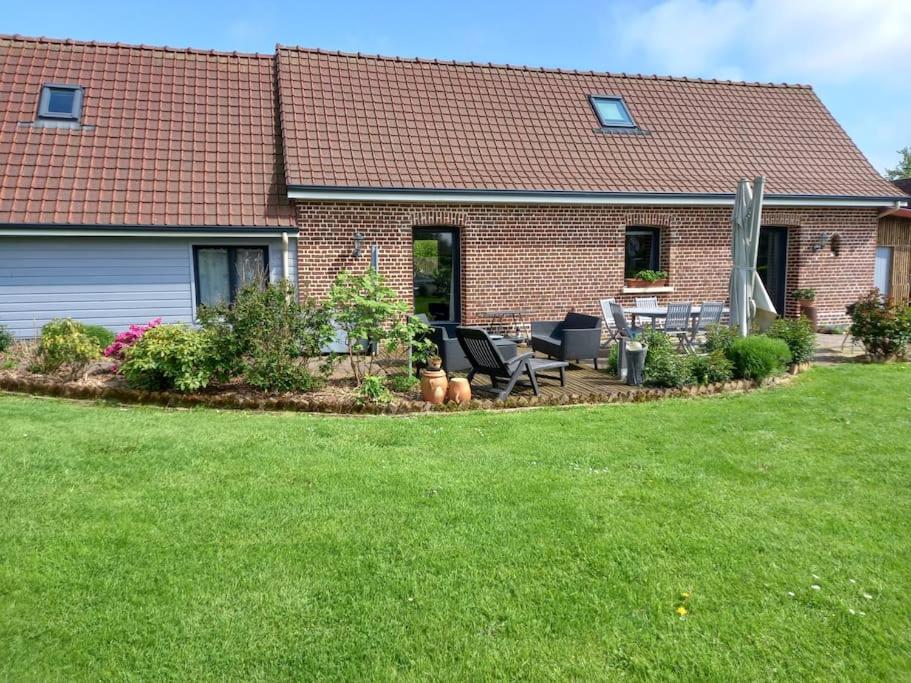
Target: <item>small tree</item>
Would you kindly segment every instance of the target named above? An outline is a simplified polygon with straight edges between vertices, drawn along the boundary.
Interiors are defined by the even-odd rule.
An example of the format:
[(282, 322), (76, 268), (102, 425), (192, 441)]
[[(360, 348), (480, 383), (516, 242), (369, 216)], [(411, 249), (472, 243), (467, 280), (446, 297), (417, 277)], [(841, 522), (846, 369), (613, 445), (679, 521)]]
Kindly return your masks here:
[(890, 169), (886, 169), (885, 174), (886, 178), (890, 180), (896, 180), (906, 178), (911, 178), (911, 147), (905, 147), (897, 152), (900, 156), (900, 160), (897, 166)]
[(432, 351), (433, 345), (426, 337), (430, 329), (410, 315), (408, 304), (397, 296), (395, 291), (387, 285), (381, 275), (371, 269), (362, 274), (354, 274), (348, 271), (340, 272), (330, 290), (326, 305), (332, 320), (345, 335), (346, 355), (356, 385), (361, 386), (365, 378), (379, 372), (388, 373), (383, 361), (396, 354), (404, 358), (411, 352), (419, 359)]

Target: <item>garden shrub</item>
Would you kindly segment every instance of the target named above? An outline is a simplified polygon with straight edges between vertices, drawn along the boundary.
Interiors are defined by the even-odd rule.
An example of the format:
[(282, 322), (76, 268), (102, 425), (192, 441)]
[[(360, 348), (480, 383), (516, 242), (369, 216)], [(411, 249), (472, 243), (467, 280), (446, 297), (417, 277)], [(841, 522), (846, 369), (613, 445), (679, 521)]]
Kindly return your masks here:
[(791, 362), (796, 364), (808, 362), (813, 356), (816, 345), (815, 333), (811, 322), (807, 318), (791, 319), (780, 318), (774, 321), (767, 333), (768, 337), (780, 339), (787, 344), (791, 353)]
[(248, 283), (240, 290), (233, 304), (202, 308), (198, 314), (205, 330), (210, 331), (214, 344), (214, 360), (221, 374), (228, 376), (242, 375), (250, 386), (267, 391), (309, 391), (320, 382), (309, 369), (307, 359), (320, 354), (321, 348), (331, 339), (332, 331), (325, 309), (311, 300), (301, 302), (292, 284), (286, 280), (275, 283), (267, 283), (257, 280)]
[(120, 370), (130, 387), (153, 390), (174, 389), (181, 391), (192, 391), (206, 387), (218, 371), (210, 333), (196, 330), (183, 325), (165, 324), (147, 330), (136, 342), (126, 349)]
[(619, 368), (619, 351), (620, 343), (615, 343), (610, 346), (606, 362), (606, 370), (611, 374), (617, 375)]
[(398, 373), (390, 375), (387, 379), (387, 385), (394, 391), (400, 393), (405, 393), (410, 391), (421, 381), (415, 376), (406, 372), (404, 373)]
[(6, 326), (0, 324), (0, 353), (7, 351), (12, 345), (14, 341), (13, 335)]
[(638, 340), (647, 346), (644, 371), (644, 381), (648, 386), (678, 388), (692, 382), (688, 360), (683, 354), (677, 353), (675, 341), (659, 330), (645, 328)]
[(70, 379), (75, 378), (83, 372), (88, 364), (101, 355), (101, 348), (95, 340), (86, 333), (84, 325), (69, 318), (60, 318), (48, 322), (42, 329), (35, 360), (31, 369), (41, 373), (51, 373), (60, 372)]
[(706, 352), (711, 353), (719, 350), (726, 354), (737, 337), (737, 333), (732, 327), (722, 324), (715, 324), (707, 327), (705, 334), (705, 341), (703, 345)]
[(762, 335), (753, 335), (733, 341), (727, 355), (733, 364), (735, 376), (760, 382), (770, 376), (781, 373), (791, 361), (791, 354), (787, 344), (781, 340)]
[(99, 348), (103, 350), (115, 341), (115, 334), (106, 328), (100, 325), (86, 324), (82, 322), (82, 327), (85, 334), (95, 341)]
[[(436, 351), (434, 345), (428, 338), (429, 328), (409, 314), (410, 305), (399, 298), (394, 290), (387, 285), (381, 275), (371, 269), (362, 274), (354, 274), (348, 271), (340, 272), (330, 290), (327, 302), (330, 318), (346, 334), (347, 358), (355, 381), (359, 387), (367, 376), (374, 375), (389, 364), (382, 362), (395, 354), (406, 357), (410, 351), (414, 361), (420, 362)], [(364, 342), (375, 350), (372, 354), (364, 351)]]
[(911, 309), (908, 305), (884, 299), (876, 289), (849, 306), (848, 311), (852, 321), (850, 328), (851, 335), (862, 342), (869, 356), (875, 360), (899, 359), (904, 357), (911, 342)]
[(104, 350), (104, 355), (114, 360), (119, 363), (124, 360), (126, 350), (134, 344), (149, 330), (160, 325), (162, 321), (161, 317), (153, 319), (144, 325), (131, 324), (127, 331), (121, 332), (116, 335), (113, 340)]
[(688, 369), (693, 382), (700, 384), (709, 384), (728, 381), (733, 377), (733, 364), (723, 351), (719, 349), (707, 354), (694, 354), (687, 357)]
[(369, 404), (376, 405), (389, 403), (392, 399), (392, 395), (387, 387), (383, 376), (377, 375), (367, 375), (362, 378), (362, 381), (357, 390), (357, 402), (361, 404)]

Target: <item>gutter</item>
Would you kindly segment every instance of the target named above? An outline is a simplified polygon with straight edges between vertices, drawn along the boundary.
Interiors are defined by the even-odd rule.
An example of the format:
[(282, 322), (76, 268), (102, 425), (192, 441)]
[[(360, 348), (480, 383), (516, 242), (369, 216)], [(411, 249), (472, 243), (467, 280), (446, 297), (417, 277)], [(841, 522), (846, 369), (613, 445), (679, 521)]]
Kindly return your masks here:
[(878, 218), (883, 218), (889, 216), (895, 216), (901, 218), (911, 218), (911, 209), (902, 207), (902, 202), (896, 201), (893, 207), (882, 211), (878, 214)]
[(211, 227), (207, 226), (187, 228), (160, 226), (117, 225), (103, 226), (88, 226), (65, 224), (20, 224), (0, 223), (0, 236), (97, 237), (191, 237), (195, 238), (208, 237), (230, 238), (235, 237), (285, 237), (291, 232), (295, 237), (299, 229), (294, 226), (270, 228), (242, 227)]
[[(373, 188), (288, 185), (288, 198), (294, 200), (325, 201), (378, 201), (401, 202), (501, 204), (683, 206), (734, 206), (734, 193), (672, 193), (488, 190), (387, 188)], [(875, 208), (893, 205), (908, 198), (895, 196), (797, 195), (767, 194), (764, 198), (764, 205), (776, 207), (824, 207)]]

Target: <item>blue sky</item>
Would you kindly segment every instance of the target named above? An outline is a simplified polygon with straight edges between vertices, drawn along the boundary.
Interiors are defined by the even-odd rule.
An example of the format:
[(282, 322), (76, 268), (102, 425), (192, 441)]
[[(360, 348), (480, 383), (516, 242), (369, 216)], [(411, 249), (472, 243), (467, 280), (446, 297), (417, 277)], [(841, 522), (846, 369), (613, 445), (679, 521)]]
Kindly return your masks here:
[(911, 0), (635, 0), (595, 1), (559, 0), (425, 2), (357, 1), (315, 2), (158, 0), (154, 2), (63, 2), (6, 2), (1, 30), (5, 33), (272, 53), (275, 43), (375, 53), (628, 72), (809, 83), (879, 171), (896, 164), (898, 148), (911, 145), (911, 94), (906, 69), (911, 60)]

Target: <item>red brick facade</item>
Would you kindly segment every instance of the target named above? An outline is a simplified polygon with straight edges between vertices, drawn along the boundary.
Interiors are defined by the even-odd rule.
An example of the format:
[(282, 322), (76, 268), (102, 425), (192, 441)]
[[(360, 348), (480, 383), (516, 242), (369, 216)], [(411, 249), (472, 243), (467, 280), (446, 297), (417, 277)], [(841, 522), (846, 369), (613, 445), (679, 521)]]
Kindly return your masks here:
[[(661, 228), (661, 268), (668, 271), (673, 293), (658, 293), (660, 301), (726, 300), (730, 265), (730, 209), (585, 206), (541, 206), (336, 202), (298, 202), (297, 213), (299, 227), (298, 270), (302, 295), (323, 296), (339, 269), (363, 270), (370, 264), (368, 244), (380, 246), (380, 269), (391, 285), (410, 301), (412, 294), (411, 233), (415, 226), (444, 226), (460, 230), (462, 320), (468, 323), (480, 322), (479, 312), (518, 307), (532, 309), (536, 318), (560, 317), (571, 308), (600, 316), (599, 299), (611, 296), (630, 304), (635, 294), (623, 293), (624, 231), (627, 226), (653, 226)], [(817, 289), (820, 323), (845, 322), (844, 306), (872, 287), (877, 223), (875, 209), (768, 209), (764, 214), (764, 225), (789, 228), (787, 293), (800, 286)], [(827, 247), (815, 253), (812, 249), (822, 232), (837, 233), (841, 239), (838, 257)], [(354, 232), (365, 235), (363, 255), (352, 258)], [(796, 313), (794, 302), (788, 300), (788, 316)]]

